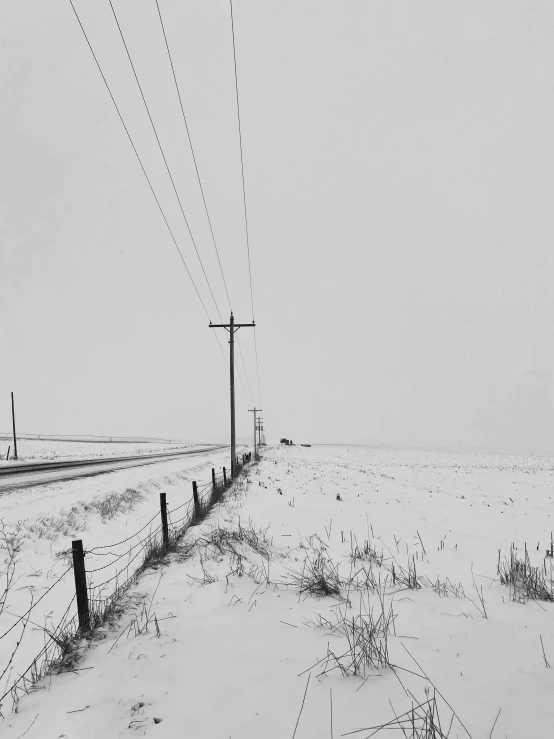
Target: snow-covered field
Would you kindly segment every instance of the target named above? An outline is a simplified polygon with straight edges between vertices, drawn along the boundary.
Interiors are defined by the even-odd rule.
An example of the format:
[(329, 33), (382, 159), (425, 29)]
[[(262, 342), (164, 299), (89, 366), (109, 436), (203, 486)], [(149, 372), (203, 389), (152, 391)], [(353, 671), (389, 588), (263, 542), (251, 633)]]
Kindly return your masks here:
[[(18, 455), (18, 461), (13, 460), (13, 441), (9, 439), (2, 439), (0, 449), (0, 465), (14, 465), (20, 462), (38, 462), (48, 460), (75, 459), (82, 459), (96, 457), (108, 457), (129, 456), (139, 454), (151, 454), (174, 451), (195, 446), (186, 444), (131, 443), (88, 442), (78, 441), (79, 442), (27, 439), (17, 439)], [(6, 455), (11, 445), (10, 459), (6, 462)]]
[[(497, 566), (514, 544), (521, 556), (526, 542), (532, 564), (550, 569), (549, 549), (554, 511), (554, 463), (547, 458), (379, 450), (357, 447), (268, 448), (261, 463), (250, 469), (238, 497), (231, 496), (199, 526), (190, 529), (170, 564), (148, 572), (128, 595), (127, 609), (116, 629), (105, 629), (74, 670), (45, 680), (9, 714), (9, 699), (4, 701), (3, 737), (27, 739), (117, 737), (138, 731), (139, 736), (304, 739), (341, 736), (368, 737), (372, 729), (429, 700), (417, 713), (436, 707), (445, 737), (536, 739), (552, 736), (554, 673), (544, 662), (554, 663), (554, 604), (537, 599), (513, 602), (510, 589), (498, 581)], [(48, 542), (29, 536), (22, 551), (26, 593), (31, 580), (46, 588), (54, 552), (67, 546), (69, 536)], [(181, 467), (145, 484), (150, 494), (167, 488), (170, 501), (189, 494), (181, 461)], [(121, 521), (95, 522), (89, 516), (84, 541), (109, 542)], [(308, 585), (310, 571), (326, 572), (325, 587), (339, 585), (340, 592), (319, 596), (298, 590)], [(20, 514), (12, 495), (12, 509), (0, 498), (0, 515), (14, 524)], [(146, 513), (146, 502), (123, 519), (134, 527)], [(52, 493), (44, 506), (52, 511), (71, 502)], [(101, 480), (84, 482), (92, 496)], [(211, 462), (193, 473), (206, 479)], [(146, 473), (144, 469), (121, 474), (136, 475), (135, 486)], [(416, 736), (406, 723), (397, 736)], [(84, 497), (83, 489), (70, 494), (75, 501)], [(31, 566), (42, 572), (34, 580)], [(374, 666), (357, 662), (365, 656)], [(316, 590), (320, 576), (310, 579)]]

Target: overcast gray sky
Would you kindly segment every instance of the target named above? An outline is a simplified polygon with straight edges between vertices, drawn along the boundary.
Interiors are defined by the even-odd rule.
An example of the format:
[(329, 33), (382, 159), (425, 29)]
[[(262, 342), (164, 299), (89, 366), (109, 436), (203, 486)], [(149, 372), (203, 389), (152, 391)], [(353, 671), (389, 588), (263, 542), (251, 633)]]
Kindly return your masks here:
[[(554, 9), (543, 0), (397, 0), (234, 0), (235, 23), (262, 405), (270, 441), (286, 435), (298, 442), (358, 442), (493, 448), (542, 453), (553, 449), (553, 339)], [(15, 391), (21, 431), (225, 438), (228, 432), (228, 377), (225, 362), (119, 121), (68, 0), (3, 0), (0, 6), (0, 343), (0, 431), (10, 428), (9, 391)], [(229, 6), (227, 0), (160, 0), (236, 320), (252, 320), (243, 216)], [(223, 317), (229, 309), (202, 205), (154, 0), (113, 0)], [(213, 321), (219, 320), (176, 202), (107, 1), (74, 1)], [(253, 400), (259, 404), (252, 330), (242, 329), (240, 337)], [(238, 397), (238, 433), (246, 438), (253, 420)]]

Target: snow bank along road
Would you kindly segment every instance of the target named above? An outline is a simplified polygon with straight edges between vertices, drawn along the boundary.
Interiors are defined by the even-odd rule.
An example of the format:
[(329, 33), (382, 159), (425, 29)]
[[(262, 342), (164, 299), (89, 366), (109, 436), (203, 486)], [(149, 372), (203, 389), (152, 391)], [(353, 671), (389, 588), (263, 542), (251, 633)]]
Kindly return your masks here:
[[(554, 602), (528, 598), (501, 583), (496, 569), (500, 550), (502, 562), (513, 542), (520, 557), (526, 541), (531, 563), (552, 576), (548, 557), (554, 507), (554, 465), (551, 459), (330, 447), (267, 449), (261, 463), (250, 468), (241, 494), (228, 496), (201, 525), (189, 529), (179, 552), (158, 569), (147, 571), (129, 595), (120, 621), (97, 635), (75, 671), (42, 680), (35, 692), (22, 698), (16, 715), (5, 698), (2, 738), (81, 739), (135, 735), (169, 739), (176, 737), (251, 739), (310, 739), (346, 735), (361, 739), (386, 722), (402, 736), (415, 737), (424, 713), (433, 710), (445, 736), (478, 739), (543, 739), (554, 734), (554, 672), (545, 663), (554, 664)], [(47, 577), (54, 551), (68, 547), (68, 531), (45, 542), (28, 528), (23, 546), (40, 578), (25, 564), (18, 587), (36, 582), (36, 598), (51, 581)], [(123, 534), (133, 513), (102, 523), (94, 512), (87, 512), (82, 538), (95, 544), (110, 541), (118, 526)], [(154, 478), (144, 490), (167, 491), (170, 502), (182, 499), (183, 477)], [(78, 483), (105, 486), (109, 476)], [(409, 725), (396, 723), (413, 707)], [(209, 464), (187, 475), (209, 474)], [(317, 584), (324, 579), (330, 587), (326, 594)], [(17, 612), (10, 596), (6, 610)], [(117, 474), (132, 476), (140, 471), (128, 470)]]
[(75, 478), (103, 474), (117, 470), (162, 462), (188, 455), (198, 456), (220, 449), (226, 448), (222, 445), (212, 447), (196, 448), (161, 453), (87, 459), (79, 459), (48, 461), (16, 464), (10, 467), (0, 467), (0, 494), (9, 490), (69, 480)]

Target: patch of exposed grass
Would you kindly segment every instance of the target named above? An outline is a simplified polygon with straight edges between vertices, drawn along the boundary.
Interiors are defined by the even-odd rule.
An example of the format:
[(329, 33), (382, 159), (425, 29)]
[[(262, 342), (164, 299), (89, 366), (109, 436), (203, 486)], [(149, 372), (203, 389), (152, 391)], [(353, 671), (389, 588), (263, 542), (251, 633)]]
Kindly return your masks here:
[(102, 496), (95, 496), (92, 501), (87, 503), (81, 502), (78, 505), (82, 507), (85, 512), (91, 511), (100, 515), (103, 522), (113, 519), (117, 516), (131, 511), (145, 499), (145, 493), (133, 488), (128, 488), (122, 492), (112, 492)]
[(316, 551), (313, 555), (307, 554), (301, 571), (293, 570), (289, 570), (288, 577), (288, 583), (299, 595), (306, 594), (311, 594), (319, 597), (328, 596), (340, 596), (341, 582), (338, 572), (338, 565), (335, 565), (329, 557), (322, 551)]
[(197, 540), (197, 543), (206, 547), (211, 547), (220, 554), (227, 552), (231, 549), (232, 545), (238, 543), (247, 545), (258, 554), (266, 559), (270, 557), (271, 553), (272, 543), (267, 534), (269, 527), (265, 529), (256, 529), (250, 519), (246, 525), (239, 520), (238, 525), (232, 528), (223, 526), (220, 524), (215, 525), (211, 530)]
[(368, 538), (368, 540), (364, 540), (361, 546), (358, 544), (357, 540), (351, 538), (351, 548), (350, 557), (353, 562), (357, 560), (367, 561), (379, 567), (383, 566), (384, 556), (382, 550), (377, 550)]
[(497, 570), (501, 584), (509, 586), (513, 600), (519, 602), (525, 602), (530, 599), (554, 602), (554, 585), (552, 575), (552, 564), (548, 573), (546, 569), (546, 559), (542, 568), (531, 565), (528, 551), (525, 544), (523, 559), (519, 557), (513, 545), (510, 554), (510, 559), (500, 563), (500, 550), (499, 550)]
[(132, 510), (145, 499), (145, 493), (132, 488), (128, 488), (121, 492), (110, 492), (103, 496), (96, 496), (88, 501), (79, 501), (68, 510), (61, 510), (59, 515), (39, 515), (33, 523), (25, 522), (25, 528), (36, 537), (49, 540), (55, 540), (61, 536), (72, 537), (77, 532), (86, 530), (87, 522), (87, 514), (98, 514), (104, 523), (120, 515), (127, 513)]
[(318, 677), (337, 669), (345, 676), (351, 675), (365, 677), (370, 670), (391, 667), (388, 651), (388, 635), (394, 632), (394, 624), (396, 617), (392, 607), (392, 601), (386, 609), (383, 591), (380, 595), (380, 612), (376, 615), (368, 600), (363, 613), (361, 607), (358, 615), (347, 617), (346, 606), (333, 612), (332, 619), (327, 619), (319, 614), (313, 625), (324, 628), (337, 636), (342, 636), (346, 641), (346, 648), (334, 651), (327, 646), (327, 655), (316, 664), (322, 667)]

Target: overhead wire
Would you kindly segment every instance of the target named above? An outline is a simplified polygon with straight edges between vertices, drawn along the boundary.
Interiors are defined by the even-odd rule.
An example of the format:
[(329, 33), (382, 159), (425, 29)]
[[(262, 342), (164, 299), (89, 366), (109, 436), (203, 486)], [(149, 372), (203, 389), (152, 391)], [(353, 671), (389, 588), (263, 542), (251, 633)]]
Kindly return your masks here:
[(230, 309), (232, 311), (231, 301), (216, 241), (214, 232), (200, 175), (196, 157), (185, 112), (177, 77), (161, 12), (159, 0), (156, 0), (156, 4), (166, 48), (178, 98), (182, 115), (192, 156), (198, 182), (210, 231), (220, 270), (221, 275)]
[[(232, 40), (235, 84), (239, 141), (241, 168), (241, 174), (246, 240), (248, 263), (251, 305), (252, 315), (252, 320), (255, 324), (255, 316), (253, 295), (251, 261), (247, 203), (244, 170), (244, 162), (241, 121), (239, 91), (238, 75), (236, 53), (236, 48), (233, 7), (232, 0), (229, 0), (230, 8)], [(254, 326), (254, 342), (256, 365), (259, 403), (262, 404), (257, 345), (256, 329)]]
[[(209, 321), (211, 320), (208, 311), (197, 286), (185, 260), (180, 248), (156, 193), (131, 135), (116, 101), (109, 84), (98, 59), (72, 0), (68, 0), (71, 6), (82, 32), (91, 53), (107, 90), (139, 164), (167, 228), (175, 247), (184, 266), (205, 314)], [(217, 343), (224, 359), (227, 361), (217, 333), (213, 332)]]
[[(217, 313), (222, 323), (224, 322), (211, 285), (209, 280), (188, 220), (180, 197), (165, 153), (144, 93), (128, 46), (120, 23), (113, 4), (112, 0), (108, 0), (122, 41), (142, 99), (147, 113), (162, 157), (176, 197), (190, 237), (207, 284)], [(240, 373), (240, 369), (237, 367), (238, 377), (246, 395), (246, 390)], [(224, 353), (218, 337), (216, 338), (224, 355)]]
[(193, 235), (188, 220), (164, 151), (146, 99), (135, 68), (129, 49), (113, 4), (112, 0), (108, 0), (121, 38), (134, 76), (146, 110), (162, 157), (169, 177), (191, 240), (201, 267), (213, 301), (217, 312), (221, 320), (221, 315), (209, 280), (201, 258)]
[[(70, 4), (107, 90), (139, 164), (167, 228), (176, 249), (185, 268), (206, 316), (210, 322), (210, 316), (199, 290), (186, 262), (172, 229), (141, 158), (109, 84), (72, 0), (68, 0)], [(116, 13), (111, 0), (109, 0), (112, 11), (132, 69), (161, 153), (191, 239), (217, 312), (222, 322), (221, 314), (187, 219), (153, 120), (140, 83)], [(228, 361), (220, 341), (218, 334), (214, 332), (216, 342), (228, 367)], [(245, 395), (246, 391), (239, 368), (237, 368), (239, 379)], [(241, 394), (241, 398), (247, 406), (246, 398)]]
[[(156, 0), (156, 4), (162, 32), (177, 95), (189, 145), (191, 151), (197, 179), (200, 190), (214, 248), (217, 258), (223, 283), (228, 301), (230, 311), (233, 311), (231, 300), (220, 256), (205, 193), (200, 174), (199, 168), (185, 111), (181, 93), (165, 27), (159, 1), (160, 0)], [(241, 358), (244, 373), (251, 399), (254, 403), (254, 397), (251, 388), (239, 338), (237, 334), (237, 342)], [(240, 368), (237, 366), (238, 375), (245, 393), (246, 393), (240, 372)], [(218, 310), (222, 323), (221, 315)]]
[(203, 300), (188, 267), (164, 212), (139, 154), (118, 106), (93, 48), (72, 0), (68, 0), (71, 6), (99, 71), (128, 138), (155, 200), (183, 264), (185, 268), (208, 319), (210, 318)]

